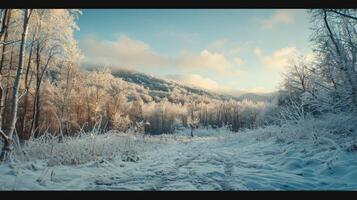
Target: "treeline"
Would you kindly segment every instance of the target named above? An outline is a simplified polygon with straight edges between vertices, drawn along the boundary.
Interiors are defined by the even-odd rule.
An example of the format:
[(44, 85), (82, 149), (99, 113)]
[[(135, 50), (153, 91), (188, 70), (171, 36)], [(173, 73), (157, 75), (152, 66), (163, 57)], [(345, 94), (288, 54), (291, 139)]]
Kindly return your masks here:
[(242, 101), (228, 100), (230, 101), (212, 101), (201, 99), (199, 100), (192, 100), (185, 104), (177, 104), (164, 100), (158, 103), (151, 103), (143, 106), (144, 119), (147, 125), (145, 131), (151, 134), (174, 133), (174, 130), (181, 127), (196, 128), (200, 126), (210, 128), (220, 128), (224, 126), (229, 127), (231, 130), (236, 132), (243, 128), (254, 128), (270, 121), (268, 116), (277, 110), (273, 103), (259, 102), (254, 102), (246, 100)]

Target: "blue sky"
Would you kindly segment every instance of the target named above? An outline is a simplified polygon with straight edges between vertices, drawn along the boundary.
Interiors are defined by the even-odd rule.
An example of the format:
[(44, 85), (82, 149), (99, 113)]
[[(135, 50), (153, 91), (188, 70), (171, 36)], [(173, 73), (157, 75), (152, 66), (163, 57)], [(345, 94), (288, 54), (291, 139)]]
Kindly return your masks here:
[(281, 75), (290, 57), (297, 55), (311, 55), (309, 39), (310, 35), (309, 17), (305, 10), (256, 9), (106, 9), (84, 9), (78, 21), (80, 30), (74, 34), (84, 55), (83, 64), (100, 65), (116, 68), (127, 68), (175, 80), (207, 89), (232, 93), (244, 91), (255, 92), (267, 92), (276, 90), (281, 79)]

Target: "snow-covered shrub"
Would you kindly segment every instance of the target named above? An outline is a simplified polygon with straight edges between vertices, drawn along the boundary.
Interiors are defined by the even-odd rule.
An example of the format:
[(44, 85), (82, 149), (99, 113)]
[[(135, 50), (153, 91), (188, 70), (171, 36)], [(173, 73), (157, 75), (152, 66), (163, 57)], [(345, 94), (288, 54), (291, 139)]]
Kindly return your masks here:
[(142, 99), (144, 103), (149, 103), (153, 101), (153, 99), (150, 95), (146, 94), (141, 94), (141, 99)]
[(291, 121), (296, 121), (303, 120), (308, 118), (312, 118), (311, 113), (305, 111), (304, 105), (300, 102), (290, 99), (286, 106), (281, 106), (279, 110), (280, 115), (280, 119), (284, 121), (284, 122)]
[(266, 125), (275, 124), (277, 123), (277, 119), (279, 119), (279, 109), (278, 105), (274, 102), (270, 102), (272, 103), (266, 103), (264, 109), (263, 109), (258, 113), (257, 118), (257, 122), (256, 122), (258, 126)]
[(116, 113), (115, 113), (113, 121), (113, 127), (115, 130), (122, 131), (124, 132), (130, 128), (131, 121), (128, 115), (124, 115), (123, 117), (122, 113), (118, 112)]
[(124, 157), (128, 155), (140, 158), (140, 153), (151, 147), (151, 143), (147, 140), (143, 140), (141, 137), (131, 134), (125, 134), (118, 132), (112, 131), (105, 134), (98, 134), (98, 132), (79, 133), (77, 137), (65, 137), (63, 141), (59, 142), (58, 137), (46, 133), (38, 138), (32, 138), (29, 140), (22, 146), (21, 151), (17, 151), (16, 159), (21, 161), (28, 160), (44, 159), (48, 161), (49, 165), (73, 165), (82, 164), (90, 161), (94, 161), (102, 159), (108, 160), (112, 159), (116, 156)]
[(181, 117), (185, 110), (183, 108), (180, 104), (177, 104), (171, 103), (166, 100), (165, 100), (158, 103), (153, 102), (145, 106), (144, 107), (144, 112), (143, 110), (144, 117), (148, 124), (145, 129), (145, 132), (150, 134), (154, 134), (173, 133), (176, 127), (180, 125), (180, 121)]
[(207, 127), (208, 126), (215, 128), (219, 128), (223, 126), (230, 126), (232, 131), (236, 132), (243, 128), (254, 128), (261, 124), (265, 119), (266, 114), (261, 114), (267, 111), (268, 103), (271, 109), (275, 106), (270, 106), (273, 103), (261, 102), (255, 102), (245, 99), (241, 101), (232, 100), (224, 101), (213, 101), (206, 103), (201, 102), (198, 106), (199, 110), (200, 125)]

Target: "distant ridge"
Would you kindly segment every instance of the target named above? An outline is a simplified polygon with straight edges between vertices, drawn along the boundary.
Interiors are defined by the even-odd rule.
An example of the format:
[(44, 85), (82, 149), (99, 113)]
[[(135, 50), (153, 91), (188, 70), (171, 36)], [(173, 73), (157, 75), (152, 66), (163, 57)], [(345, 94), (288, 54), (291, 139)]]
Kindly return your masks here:
[[(254, 93), (244, 93), (238, 96), (235, 96), (227, 94), (220, 94), (216, 92), (209, 91), (198, 87), (190, 86), (183, 84), (171, 79), (160, 77), (147, 74), (133, 70), (127, 69), (110, 69), (113, 76), (121, 79), (126, 82), (140, 86), (147, 90), (147, 94), (153, 98), (159, 100), (166, 97), (168, 99), (172, 98), (172, 93), (178, 93), (182, 95), (189, 95), (199, 96), (211, 99), (222, 100), (231, 100), (229, 99), (237, 100), (241, 100), (246, 99), (254, 101), (270, 101), (275, 95), (275, 93), (258, 94)], [(90, 71), (95, 69), (93, 66), (84, 68)]]

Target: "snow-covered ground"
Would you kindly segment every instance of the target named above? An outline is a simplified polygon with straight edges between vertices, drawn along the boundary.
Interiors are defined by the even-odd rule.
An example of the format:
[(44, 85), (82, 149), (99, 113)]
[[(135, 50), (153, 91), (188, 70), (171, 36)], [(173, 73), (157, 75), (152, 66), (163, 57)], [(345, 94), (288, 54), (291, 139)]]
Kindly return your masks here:
[[(315, 122), (314, 126), (306, 126), (300, 130), (305, 130), (306, 134), (300, 134), (284, 133), (292, 127), (269, 127), (233, 133), (224, 129), (210, 130), (200, 129), (195, 132), (195, 137), (191, 138), (188, 131), (182, 131), (175, 135), (147, 136), (128, 134), (111, 134), (88, 137), (96, 141), (95, 146), (103, 146), (94, 160), (80, 164), (71, 165), (71, 163), (61, 164), (48, 157), (42, 155), (56, 156), (52, 153), (41, 152), (34, 147), (28, 150), (27, 156), (34, 158), (15, 162), (11, 165), (7, 164), (0, 165), (0, 190), (7, 190), (357, 190), (357, 152), (352, 144), (357, 144), (354, 133), (325, 133)], [(67, 151), (75, 151), (71, 147), (73, 140), (53, 145), (51, 149), (59, 155), (68, 155), (63, 152), (58, 154), (61, 145), (66, 145)], [(91, 149), (82, 149), (83, 158), (91, 158), (85, 156)], [(82, 140), (88, 144), (88, 138), (78, 138), (76, 142)], [(314, 133), (317, 127), (321, 133)], [(114, 150), (110, 155), (109, 149)], [(293, 129), (297, 132), (301, 129)], [(113, 149), (115, 145), (119, 149)]]

